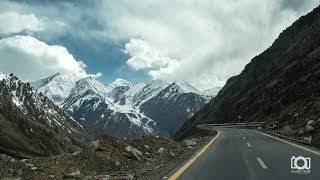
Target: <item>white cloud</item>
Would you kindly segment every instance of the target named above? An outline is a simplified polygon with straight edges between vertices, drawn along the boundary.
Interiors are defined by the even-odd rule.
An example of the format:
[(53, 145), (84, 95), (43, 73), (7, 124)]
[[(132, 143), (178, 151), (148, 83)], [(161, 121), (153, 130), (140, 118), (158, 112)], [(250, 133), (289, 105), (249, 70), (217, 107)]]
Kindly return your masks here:
[(147, 43), (144, 41), (140, 39), (131, 39), (125, 46), (124, 53), (129, 54), (132, 58), (128, 59), (127, 64), (136, 70), (147, 69), (151, 68), (150, 69), (166, 67), (171, 63), (175, 62), (176, 60), (166, 57), (162, 56), (160, 52), (156, 49), (152, 47)]
[(55, 45), (49, 45), (33, 37), (29, 36), (17, 36), (12, 37), (4, 38), (0, 40), (0, 54), (1, 60), (0, 67), (0, 71), (6, 73), (14, 73), (23, 80), (28, 81), (37, 80), (54, 74), (58, 72), (62, 74), (70, 74), (74, 75), (79, 78), (89, 76), (93, 76), (97, 77), (101, 76), (101, 72), (95, 75), (88, 75), (85, 71), (85, 65), (83, 62), (75, 60), (73, 56), (68, 52), (66, 48), (61, 46)]
[(32, 32), (40, 31), (44, 30), (44, 23), (33, 14), (20, 14), (16, 12), (3, 12), (1, 13), (0, 14), (0, 33), (4, 34), (13, 33), (18, 33), (24, 31), (34, 31)]
[(87, 75), (90, 76), (94, 78), (98, 78), (102, 76), (102, 74), (103, 73), (99, 72), (95, 74), (91, 74)]
[(35, 32), (41, 32), (45, 31), (53, 33), (59, 33), (63, 32), (67, 25), (66, 23), (60, 20), (49, 19), (48, 17), (44, 16), (37, 16), (33, 13), (27, 12), (17, 12), (13, 10), (9, 10), (11, 11), (6, 11), (0, 12), (0, 34), (5, 34), (5, 35), (14, 33), (18, 33), (25, 32), (30, 35), (31, 35)]
[(97, 11), (101, 14), (106, 26), (103, 30), (106, 36), (120, 41), (135, 38), (125, 45), (125, 53), (132, 55), (126, 63), (136, 70), (146, 69), (153, 79), (178, 80), (186, 80), (203, 89), (223, 85), (229, 77), (238, 74), (251, 59), (272, 44), (282, 30), (287, 27), (300, 16), (306, 13), (319, 4), (319, 0), (304, 2), (298, 1), (293, 5), (282, 0), (256, 1), (257, 0), (209, 1), (144, 1), (137, 3), (133, 1), (105, 1)]

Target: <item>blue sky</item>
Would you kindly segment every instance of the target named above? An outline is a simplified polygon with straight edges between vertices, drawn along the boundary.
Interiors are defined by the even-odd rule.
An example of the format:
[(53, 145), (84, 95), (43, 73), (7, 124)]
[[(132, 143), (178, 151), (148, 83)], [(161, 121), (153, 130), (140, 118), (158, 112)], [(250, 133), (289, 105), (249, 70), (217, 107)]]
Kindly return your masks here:
[(310, 0), (306, 1), (294, 0), (271, 0), (267, 1), (245, 0), (217, 1), (219, 0), (181, 1), (157, 0), (153, 1), (141, 0), (137, 2), (125, 0), (114, 1), (104, 0), (88, 1), (84, 0), (64, 1), (36, 0), (12, 1), (2, 0), (0, 4), (0, 72), (13, 72), (26, 81), (30, 81), (46, 77), (57, 71), (64, 73), (71, 73), (81, 77), (89, 75), (95, 76), (104, 84), (119, 77), (134, 82), (148, 82), (154, 79), (170, 81), (184, 80), (201, 89), (208, 89), (224, 85), (227, 79), (241, 72), (244, 66), (254, 57), (270, 46), (282, 31), (300, 17), (319, 5), (320, 0)]

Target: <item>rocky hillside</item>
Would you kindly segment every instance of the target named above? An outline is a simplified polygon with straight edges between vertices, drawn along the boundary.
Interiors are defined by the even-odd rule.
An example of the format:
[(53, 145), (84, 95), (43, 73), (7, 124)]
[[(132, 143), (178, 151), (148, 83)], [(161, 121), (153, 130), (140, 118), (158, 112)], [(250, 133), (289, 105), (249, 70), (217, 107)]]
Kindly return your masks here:
[(122, 138), (116, 138), (109, 136), (101, 136), (96, 142), (94, 140), (95, 148), (91, 150), (78, 151), (71, 154), (65, 154), (57, 156), (35, 158), (18, 160), (5, 155), (0, 155), (0, 177), (6, 179), (95, 179), (160, 179), (165, 176), (168, 172), (188, 159), (202, 146), (211, 138), (203, 137), (191, 138), (181, 142), (176, 142), (169, 138), (144, 137), (133, 140)]
[(86, 147), (91, 138), (79, 123), (63, 111), (45, 96), (34, 91), (30, 84), (21, 82), (20, 80), (13, 75), (7, 75), (0, 73), (0, 140), (0, 151), (14, 156), (45, 155), (49, 155), (75, 151), (82, 147)]
[(194, 127), (198, 124), (207, 123), (219, 123), (245, 121), (266, 121), (264, 128), (293, 136), (300, 136), (309, 137), (320, 127), (320, 35), (320, 7), (317, 7), (307, 15), (300, 18), (278, 36), (272, 46), (259, 55), (253, 58), (251, 61), (239, 75), (230, 78), (216, 97), (184, 124), (180, 131), (176, 134), (176, 138), (180, 138), (191, 132)]

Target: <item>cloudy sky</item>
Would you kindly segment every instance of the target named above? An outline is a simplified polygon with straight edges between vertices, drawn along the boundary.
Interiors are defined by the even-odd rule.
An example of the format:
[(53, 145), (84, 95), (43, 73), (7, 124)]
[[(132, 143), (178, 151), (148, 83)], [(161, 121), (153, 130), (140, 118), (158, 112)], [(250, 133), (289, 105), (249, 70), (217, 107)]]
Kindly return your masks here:
[(97, 77), (101, 82), (106, 83), (118, 77), (134, 82), (142, 81), (148, 82), (154, 79), (160, 79), (169, 81), (184, 80), (201, 89), (207, 89), (219, 86), (223, 86), (228, 78), (241, 72), (244, 66), (254, 57), (270, 46), (282, 31), (301, 16), (307, 13), (320, 4), (320, 0), (231, 0), (227, 1), (215, 0), (152, 0), (118, 0), (114, 1), (104, 0), (73, 0), (68, 1), (58, 0), (54, 1), (46, 0), (20, 0), (14, 1), (0, 0), (0, 72), (8, 73), (13, 72), (26, 81), (38, 80), (58, 72), (65, 74), (74, 74), (80, 77), (91, 76)]

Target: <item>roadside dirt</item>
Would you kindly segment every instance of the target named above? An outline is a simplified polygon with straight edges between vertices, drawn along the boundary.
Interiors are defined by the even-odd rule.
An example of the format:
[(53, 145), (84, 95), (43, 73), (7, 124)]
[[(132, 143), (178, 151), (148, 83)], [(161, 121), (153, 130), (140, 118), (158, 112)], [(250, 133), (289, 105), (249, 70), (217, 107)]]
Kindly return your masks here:
[(93, 142), (95, 148), (90, 150), (79, 151), (72, 154), (65, 154), (57, 156), (45, 157), (38, 157), (30, 159), (16, 159), (4, 154), (0, 155), (0, 176), (2, 179), (9, 178), (33, 179), (37, 180), (48, 179), (133, 179), (159, 179), (172, 169), (179, 165), (194, 154), (196, 150), (206, 143), (213, 136), (208, 134), (205, 136), (194, 137), (177, 142), (169, 138), (145, 137), (133, 140), (121, 138), (116, 138), (109, 136), (101, 136), (98, 140)]

